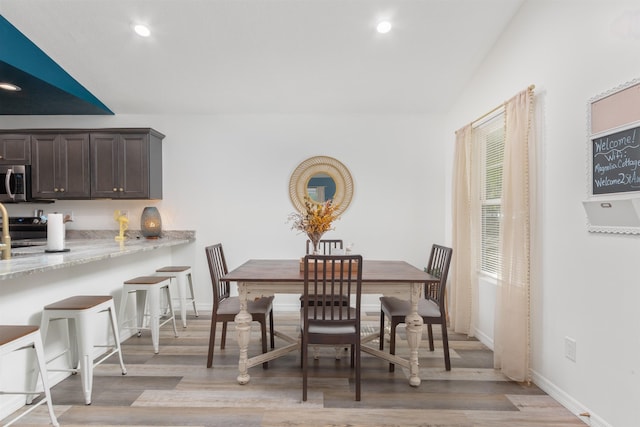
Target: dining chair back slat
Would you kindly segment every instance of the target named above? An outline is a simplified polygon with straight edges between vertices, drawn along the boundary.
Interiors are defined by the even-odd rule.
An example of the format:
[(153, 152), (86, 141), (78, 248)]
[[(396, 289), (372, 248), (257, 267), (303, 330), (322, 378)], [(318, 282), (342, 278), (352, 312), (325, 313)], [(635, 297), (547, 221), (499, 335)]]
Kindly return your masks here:
[(433, 245), (428, 264), (426, 268), (426, 272), (440, 279), (438, 283), (434, 283), (433, 286), (425, 286), (425, 298), (433, 301), (438, 304), (439, 307), (444, 314), (445, 310), (445, 292), (452, 252), (451, 248), (446, 247), (439, 245)]
[[(339, 239), (323, 239), (319, 241), (318, 246), (323, 255), (332, 255), (335, 249), (343, 249), (343, 240)], [(312, 242), (308, 239), (306, 242), (306, 254), (310, 254), (312, 247)]]
[(207, 254), (210, 272), (213, 283), (214, 306), (219, 306), (219, 303), (230, 296), (230, 283), (222, 280), (221, 279), (228, 271), (227, 265), (223, 249), (221, 244), (217, 244), (207, 248)]
[[(322, 255), (336, 255), (336, 249), (343, 249), (343, 240), (339, 239), (325, 239), (319, 241), (319, 249)], [(350, 304), (345, 298), (331, 300), (331, 304), (347, 306)], [(316, 305), (323, 304), (323, 302), (316, 298), (311, 294), (308, 300), (308, 304), (312, 305)], [(306, 245), (306, 254), (310, 254), (312, 248), (312, 244), (310, 240), (307, 240)], [(301, 308), (303, 305), (302, 296), (300, 297), (301, 303)]]

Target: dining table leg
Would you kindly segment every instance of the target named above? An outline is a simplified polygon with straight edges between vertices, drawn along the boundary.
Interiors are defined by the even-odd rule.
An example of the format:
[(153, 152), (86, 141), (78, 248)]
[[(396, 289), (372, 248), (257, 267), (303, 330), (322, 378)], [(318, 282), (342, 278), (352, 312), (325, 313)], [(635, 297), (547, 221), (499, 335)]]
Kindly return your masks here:
[(420, 385), (421, 381), (419, 374), (419, 366), (418, 351), (422, 335), (423, 319), (418, 313), (418, 302), (421, 296), (422, 290), (422, 284), (418, 283), (412, 283), (410, 297), (410, 312), (405, 318), (407, 340), (410, 352), (409, 363), (410, 376), (409, 381), (410, 385), (416, 387)]
[(239, 373), (237, 380), (239, 384), (247, 384), (250, 380), (250, 376), (248, 373), (248, 348), (251, 332), (252, 315), (247, 311), (248, 291), (245, 283), (239, 282), (238, 287), (240, 307), (240, 311), (235, 317), (235, 321), (237, 334), (237, 338), (240, 350), (239, 365)]

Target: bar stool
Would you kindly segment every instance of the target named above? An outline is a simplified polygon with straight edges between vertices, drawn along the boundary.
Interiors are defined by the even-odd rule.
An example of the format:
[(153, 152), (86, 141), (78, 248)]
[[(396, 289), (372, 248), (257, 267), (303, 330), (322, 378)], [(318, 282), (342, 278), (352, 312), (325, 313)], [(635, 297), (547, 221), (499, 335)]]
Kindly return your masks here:
[[(121, 320), (123, 328), (137, 330), (137, 335), (141, 336), (141, 330), (150, 330), (151, 332), (154, 353), (159, 353), (159, 328), (171, 320), (175, 336), (178, 338), (172, 301), (169, 287), (170, 283), (170, 277), (154, 276), (141, 276), (136, 278), (125, 281), (122, 292), (122, 297), (119, 316)], [(125, 317), (128, 298), (130, 293), (136, 293), (136, 316), (135, 325), (131, 327), (124, 326), (131, 321), (124, 321)], [(163, 289), (165, 292), (166, 298), (169, 304), (169, 317), (160, 323), (161, 311), (160, 294)], [(149, 318), (148, 327), (144, 327), (144, 317)], [(149, 315), (145, 315), (145, 302), (149, 311)]]
[[(35, 351), (37, 364), (43, 386), (45, 397), (37, 403), (8, 422), (5, 426), (11, 425), (35, 409), (43, 403), (47, 403), (50, 418), (53, 425), (57, 427), (59, 424), (54, 413), (53, 408), (47, 374), (43, 346), (40, 331), (38, 326), (30, 326), (0, 325), (0, 357), (18, 350), (29, 348), (33, 348)], [(41, 393), (35, 391), (0, 391), (0, 395), (11, 394), (24, 394), (32, 397), (28, 401), (32, 401), (33, 396)]]
[[(48, 305), (44, 307), (41, 324), (43, 342), (46, 343), (47, 333), (51, 321), (66, 320), (69, 336), (69, 342), (66, 350), (46, 362), (51, 362), (66, 353), (69, 355), (69, 363), (72, 369), (49, 369), (53, 372), (58, 371), (80, 373), (82, 381), (82, 387), (86, 404), (90, 406), (91, 400), (93, 377), (93, 369), (112, 355), (117, 353), (123, 376), (127, 373), (123, 360), (120, 342), (118, 323), (116, 319), (114, 300), (111, 296), (74, 296)], [(108, 312), (110, 327), (114, 343), (102, 345), (94, 344), (94, 337), (98, 318), (97, 314)], [(108, 348), (106, 355), (101, 355), (100, 359), (96, 361), (93, 352), (95, 347)]]
[[(187, 327), (186, 307), (187, 301), (191, 301), (196, 318), (198, 315), (193, 287), (192, 276), (192, 271), (190, 266), (165, 266), (167, 267), (160, 268), (156, 270), (156, 275), (165, 277), (169, 277), (176, 280), (180, 305), (180, 314), (183, 326), (183, 329)], [(186, 293), (187, 287), (187, 281), (189, 285), (190, 297), (187, 297)]]

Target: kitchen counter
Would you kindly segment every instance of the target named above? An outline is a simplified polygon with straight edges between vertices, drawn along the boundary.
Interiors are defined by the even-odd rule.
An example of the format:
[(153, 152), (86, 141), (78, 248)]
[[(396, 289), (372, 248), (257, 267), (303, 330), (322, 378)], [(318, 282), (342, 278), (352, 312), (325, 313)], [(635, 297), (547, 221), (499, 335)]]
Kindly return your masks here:
[(74, 266), (157, 249), (190, 243), (195, 240), (195, 231), (165, 231), (160, 239), (147, 239), (133, 232), (124, 242), (117, 242), (114, 238), (118, 233), (114, 231), (74, 231), (68, 230), (65, 245), (69, 252), (46, 253), (46, 240), (42, 241), (42, 245), (31, 246), (12, 249), (12, 258), (8, 260), (0, 260), (0, 280), (5, 280), (42, 272)]
[[(45, 253), (47, 239), (34, 239), (21, 243), (37, 244), (12, 249), (12, 259), (0, 261), (0, 324), (40, 325), (43, 307), (56, 301), (79, 295), (112, 295), (117, 308), (120, 303), (123, 282), (131, 278), (154, 273), (157, 268), (167, 265), (192, 265), (196, 270), (198, 263), (206, 263), (204, 253), (195, 255), (195, 231), (164, 231), (159, 239), (144, 239), (137, 230), (126, 230), (127, 239), (121, 243), (113, 239), (119, 232), (114, 230), (72, 230), (66, 229), (65, 246), (70, 251), (57, 253)], [(24, 383), (24, 373), (33, 368), (31, 354), (27, 352), (18, 352), (11, 360), (11, 369), (3, 369), (0, 375), (0, 382), (7, 389), (20, 389)], [(66, 348), (68, 335), (66, 322), (54, 322), (50, 324), (44, 346), (46, 355), (60, 354)], [(14, 395), (0, 398), (0, 419), (23, 406), (25, 402), (24, 396)], [(93, 335), (98, 343), (109, 339), (107, 316), (100, 316), (94, 325)], [(49, 371), (50, 384), (54, 385), (70, 374), (69, 372)], [(54, 369), (68, 369), (65, 357), (52, 361)], [(131, 336), (131, 329), (121, 329), (120, 338), (124, 340)], [(209, 282), (202, 280), (202, 290), (208, 290)], [(124, 319), (133, 317), (133, 310), (128, 310)], [(98, 347), (96, 357), (102, 351)]]

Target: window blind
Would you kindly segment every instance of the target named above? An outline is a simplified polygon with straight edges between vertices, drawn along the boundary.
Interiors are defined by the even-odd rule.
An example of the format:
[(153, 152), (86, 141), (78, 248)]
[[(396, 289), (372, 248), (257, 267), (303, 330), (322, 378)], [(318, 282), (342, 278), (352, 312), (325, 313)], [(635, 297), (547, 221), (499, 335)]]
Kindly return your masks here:
[(481, 235), (479, 241), (480, 245), (479, 270), (484, 273), (497, 276), (501, 260), (499, 244), (502, 212), (501, 204), (502, 192), (502, 177), (504, 154), (504, 114), (502, 111), (474, 127), (474, 137), (481, 152), (479, 169), (480, 173), (479, 183), (480, 187), (481, 224), (480, 231)]

